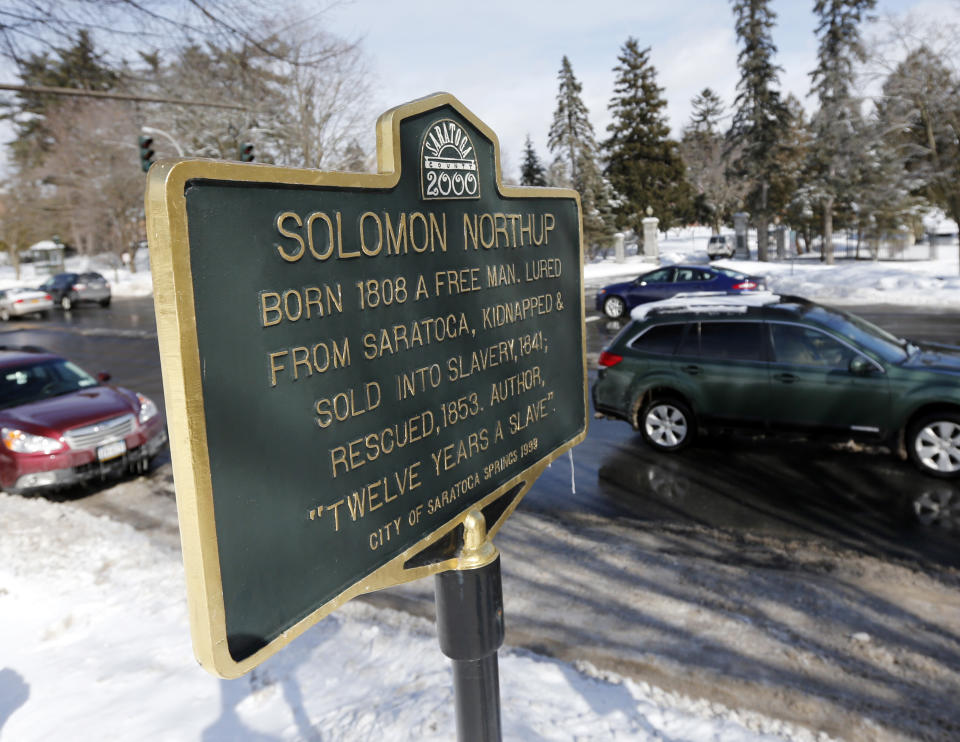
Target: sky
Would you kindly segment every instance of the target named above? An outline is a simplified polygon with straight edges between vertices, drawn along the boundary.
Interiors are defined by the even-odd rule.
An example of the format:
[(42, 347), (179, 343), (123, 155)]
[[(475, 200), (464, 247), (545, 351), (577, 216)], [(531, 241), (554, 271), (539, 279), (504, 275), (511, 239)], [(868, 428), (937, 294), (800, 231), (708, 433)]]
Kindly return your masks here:
[[(444, 0), (356, 0), (333, 5), (327, 16), (328, 30), (345, 38), (362, 38), (374, 86), (376, 115), (396, 105), (439, 91), (451, 93), (497, 133), (505, 157), (504, 172), (512, 172), (519, 166), (525, 137), (529, 133), (542, 161), (548, 161), (546, 139), (555, 103), (557, 75), (564, 54), (570, 59), (599, 140), (604, 137), (617, 57), (628, 36), (636, 37), (642, 49), (648, 45), (667, 103), (667, 116), (676, 137), (689, 116), (691, 98), (709, 85), (729, 104), (735, 96), (737, 46), (730, 3), (725, 0), (592, 0), (486, 0), (467, 9)], [(797, 95), (810, 110), (808, 74), (815, 64), (817, 50), (812, 0), (774, 0), (771, 5), (779, 17), (773, 33), (783, 90)], [(920, 19), (960, 18), (960, 3), (955, 0), (878, 0), (876, 14), (878, 18), (910, 12)], [(867, 35), (882, 32), (877, 25)]]

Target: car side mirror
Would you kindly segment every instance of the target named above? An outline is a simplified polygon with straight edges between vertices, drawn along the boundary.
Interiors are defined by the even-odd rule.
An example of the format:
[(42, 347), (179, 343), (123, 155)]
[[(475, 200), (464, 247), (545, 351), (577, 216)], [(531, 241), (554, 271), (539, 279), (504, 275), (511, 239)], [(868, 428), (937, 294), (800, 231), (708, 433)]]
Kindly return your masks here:
[(876, 367), (867, 359), (863, 356), (859, 355), (855, 355), (851, 360), (848, 367), (851, 374), (862, 376), (869, 375)]
[(103, 383), (109, 382), (111, 378), (111, 374), (104, 372), (100, 372), (96, 374), (97, 381)]

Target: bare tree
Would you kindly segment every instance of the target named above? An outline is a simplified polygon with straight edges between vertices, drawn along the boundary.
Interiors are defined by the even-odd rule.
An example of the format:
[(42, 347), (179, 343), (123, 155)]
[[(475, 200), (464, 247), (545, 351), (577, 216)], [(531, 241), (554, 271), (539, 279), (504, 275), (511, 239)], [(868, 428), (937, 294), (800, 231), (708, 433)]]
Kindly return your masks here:
[(15, 176), (7, 180), (5, 193), (0, 194), (0, 245), (6, 253), (19, 281), (21, 274), (21, 257), (24, 251), (36, 242), (53, 234), (49, 229), (48, 219), (46, 218), (43, 197), (38, 188), (33, 182)]
[[(273, 18), (287, 17), (298, 8), (297, 0), (6, 0), (0, 7), (0, 54), (19, 66), (34, 54), (53, 51), (62, 47), (74, 37), (78, 29), (89, 29), (102, 47), (112, 50), (120, 57), (146, 45), (169, 49), (185, 43), (211, 42), (223, 46), (249, 45), (266, 54), (275, 54), (275, 48), (263, 43), (262, 27)], [(325, 14), (330, 5), (313, 9), (313, 17)], [(301, 62), (312, 62), (316, 59), (302, 59)]]
[(136, 143), (137, 127), (129, 106), (116, 102), (72, 100), (62, 104), (48, 122), (54, 144), (40, 166), (23, 174), (31, 181), (43, 184), (49, 194), (45, 200), (50, 234), (60, 233), (81, 252), (93, 253), (105, 250), (119, 257), (134, 246), (141, 238), (143, 227), (143, 173), (139, 170)]

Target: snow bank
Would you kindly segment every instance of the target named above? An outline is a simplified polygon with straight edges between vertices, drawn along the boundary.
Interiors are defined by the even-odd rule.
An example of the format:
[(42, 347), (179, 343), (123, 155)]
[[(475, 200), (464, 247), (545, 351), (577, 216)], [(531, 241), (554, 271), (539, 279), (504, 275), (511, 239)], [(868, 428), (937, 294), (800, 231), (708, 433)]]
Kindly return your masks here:
[[(78, 742), (108, 739), (231, 742), (239, 740), (451, 740), (454, 735), (452, 681), (448, 662), (440, 652), (431, 622), (357, 602), (345, 606), (244, 678), (230, 681), (215, 679), (196, 665), (190, 648), (182, 569), (177, 551), (158, 546), (129, 526), (89, 514), (70, 505), (0, 494), (0, 518), (5, 525), (0, 547), (0, 609), (4, 629), (0, 636), (0, 736), (21, 742), (66, 738)], [(718, 742), (815, 738), (810, 732), (750, 713), (737, 713), (700, 701), (693, 701), (610, 675), (603, 676), (530, 653), (503, 649), (500, 661), (504, 735), (508, 740), (710, 740)]]
[[(936, 248), (936, 258), (931, 259), (929, 245), (919, 245), (906, 252), (908, 259), (885, 261), (841, 260), (832, 266), (823, 265), (816, 256), (805, 256), (779, 262), (759, 262), (755, 260), (720, 260), (713, 263), (748, 274), (764, 276), (769, 290), (775, 293), (798, 295), (827, 304), (887, 304), (909, 306), (960, 308), (960, 251), (956, 245), (941, 245)], [(637, 275), (665, 264), (709, 264), (705, 249), (709, 231), (701, 229), (674, 230), (666, 236), (661, 235), (660, 262), (652, 262), (633, 255), (621, 264), (608, 259), (585, 265), (585, 279), (598, 287), (607, 279)]]

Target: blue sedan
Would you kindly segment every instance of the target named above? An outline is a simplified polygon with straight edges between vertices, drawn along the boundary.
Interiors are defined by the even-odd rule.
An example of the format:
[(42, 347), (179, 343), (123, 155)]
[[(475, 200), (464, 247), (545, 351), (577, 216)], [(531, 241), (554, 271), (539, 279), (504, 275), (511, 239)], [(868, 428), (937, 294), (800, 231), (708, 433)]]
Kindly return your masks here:
[(728, 269), (711, 266), (694, 266), (676, 265), (661, 268), (642, 275), (633, 280), (609, 285), (599, 290), (596, 296), (596, 309), (614, 319), (624, 317), (636, 306), (646, 302), (665, 299), (681, 293), (698, 292), (714, 292), (737, 293), (766, 289), (763, 277), (748, 275)]

